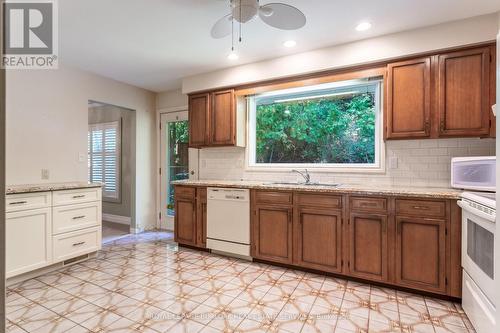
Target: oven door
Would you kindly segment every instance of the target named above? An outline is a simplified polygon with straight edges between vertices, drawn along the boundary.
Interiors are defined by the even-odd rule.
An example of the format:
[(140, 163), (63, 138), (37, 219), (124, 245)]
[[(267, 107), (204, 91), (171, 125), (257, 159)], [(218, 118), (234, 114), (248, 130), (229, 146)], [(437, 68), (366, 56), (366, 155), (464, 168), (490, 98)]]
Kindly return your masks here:
[(458, 205), (462, 207), (462, 267), (482, 291), (488, 299), (494, 306), (494, 249), (495, 223), (488, 220), (484, 213), (460, 201)]

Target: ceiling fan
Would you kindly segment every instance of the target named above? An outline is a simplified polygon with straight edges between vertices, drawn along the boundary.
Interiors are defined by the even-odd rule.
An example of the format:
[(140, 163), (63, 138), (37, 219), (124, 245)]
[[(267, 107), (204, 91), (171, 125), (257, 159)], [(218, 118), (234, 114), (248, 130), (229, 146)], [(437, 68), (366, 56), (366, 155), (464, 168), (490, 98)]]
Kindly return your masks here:
[(240, 42), (241, 40), (241, 24), (246, 23), (258, 16), (263, 22), (273, 27), (284, 30), (295, 30), (303, 27), (306, 23), (306, 17), (300, 10), (293, 6), (282, 3), (269, 3), (261, 6), (259, 0), (230, 0), (230, 7), (231, 13), (218, 20), (211, 29), (211, 36), (216, 39), (225, 37), (234, 33), (234, 22), (240, 23)]

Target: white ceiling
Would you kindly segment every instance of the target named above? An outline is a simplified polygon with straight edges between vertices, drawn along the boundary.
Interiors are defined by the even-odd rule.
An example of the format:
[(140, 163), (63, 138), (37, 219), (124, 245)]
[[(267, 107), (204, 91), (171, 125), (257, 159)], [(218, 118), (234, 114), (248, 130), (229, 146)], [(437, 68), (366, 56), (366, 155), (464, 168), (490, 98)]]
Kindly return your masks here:
[[(210, 36), (210, 30), (213, 23), (228, 12), (228, 0), (59, 0), (60, 62), (153, 91), (163, 91), (179, 87), (183, 77), (233, 66), (371, 37), (499, 11), (500, 0), (339, 0), (281, 0), (302, 9), (308, 20), (306, 26), (298, 31), (282, 31), (271, 27), (256, 19), (243, 26), (243, 43), (236, 46), (241, 59), (230, 62), (226, 57), (230, 50), (230, 37), (214, 41)], [(360, 33), (353, 29), (362, 20), (369, 20), (374, 25), (370, 31)], [(292, 49), (285, 49), (281, 44), (288, 39), (295, 39), (299, 45)], [(279, 0), (260, 0), (264, 4)]]

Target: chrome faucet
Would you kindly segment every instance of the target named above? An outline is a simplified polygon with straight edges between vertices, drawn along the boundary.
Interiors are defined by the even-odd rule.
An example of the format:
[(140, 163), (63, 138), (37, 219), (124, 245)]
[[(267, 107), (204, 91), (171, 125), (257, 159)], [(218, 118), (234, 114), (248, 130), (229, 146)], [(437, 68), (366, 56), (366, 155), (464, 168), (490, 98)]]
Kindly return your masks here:
[(291, 171), (299, 174), (304, 178), (306, 184), (309, 184), (310, 182), (310, 174), (309, 174), (307, 169), (306, 168), (304, 172), (302, 172), (298, 170), (294, 169)]

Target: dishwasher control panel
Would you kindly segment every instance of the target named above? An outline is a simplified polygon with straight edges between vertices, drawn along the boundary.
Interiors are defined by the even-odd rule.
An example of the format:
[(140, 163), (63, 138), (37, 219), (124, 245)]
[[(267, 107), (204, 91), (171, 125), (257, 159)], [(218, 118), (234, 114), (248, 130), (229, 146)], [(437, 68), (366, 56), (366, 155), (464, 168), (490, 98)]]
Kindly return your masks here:
[(250, 200), (249, 190), (245, 189), (237, 189), (217, 188), (207, 188), (207, 200), (215, 200), (248, 201)]

